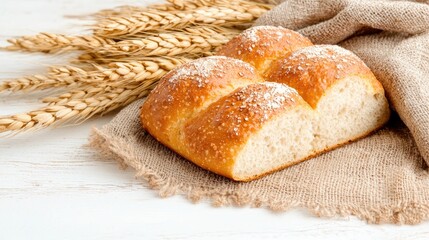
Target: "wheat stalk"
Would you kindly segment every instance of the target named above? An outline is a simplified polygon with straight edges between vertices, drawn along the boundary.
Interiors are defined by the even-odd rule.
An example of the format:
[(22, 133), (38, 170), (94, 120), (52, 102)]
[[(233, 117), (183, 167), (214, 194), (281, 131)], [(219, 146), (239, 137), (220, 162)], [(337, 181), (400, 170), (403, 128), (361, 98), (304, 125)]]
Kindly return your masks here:
[(99, 55), (112, 56), (140, 55), (145, 56), (161, 56), (163, 55), (170, 56), (182, 54), (193, 54), (211, 51), (227, 42), (234, 36), (238, 34), (239, 30), (235, 29), (203, 26), (201, 27), (191, 27), (180, 30), (161, 33), (153, 33), (139, 34), (126, 38), (126, 40), (115, 41), (111, 39), (103, 39), (99, 37), (89, 36), (69, 36), (58, 34), (51, 34), (43, 33), (33, 36), (27, 36), (15, 39), (7, 40), (12, 44), (4, 49), (13, 51), (18, 50), (32, 52), (39, 52), (50, 53), (63, 52), (73, 50), (85, 50), (95, 52)]
[[(252, 3), (253, 5), (246, 1), (238, 1), (234, 3), (229, 3), (225, 0), (215, 0), (207, 1), (203, 0), (189, 1), (179, 1), (175, 0), (171, 5), (178, 8), (183, 8), (182, 3), (193, 2), (197, 8), (193, 9), (191, 12), (181, 11), (177, 11), (170, 13), (148, 8), (141, 12), (137, 13), (130, 17), (116, 17), (108, 18), (108, 21), (100, 23), (101, 29), (95, 31), (110, 31), (108, 26), (112, 26), (111, 21), (118, 21), (112, 25), (117, 27), (110, 30), (115, 31), (129, 26), (125, 32), (112, 34), (110, 37), (137, 37), (141, 38), (146, 36), (138, 33), (144, 32), (147, 30), (155, 31), (168, 29), (174, 26), (181, 28), (193, 24), (211, 24), (211, 29), (216, 29), (215, 25), (227, 25), (247, 22), (257, 17), (270, 8), (268, 5)], [(118, 45), (114, 39), (90, 35), (84, 36), (69, 36), (62, 34), (40, 33), (34, 36), (25, 36), (7, 41), (12, 44), (1, 49), (14, 51), (18, 50), (32, 52), (54, 53), (75, 50), (88, 50), (100, 48), (100, 51), (109, 51), (109, 49), (113, 49), (116, 55), (118, 50), (123, 51), (129, 44), (132, 48), (146, 43), (127, 41)], [(212, 42), (217, 44), (215, 40), (221, 40), (223, 35), (227, 35), (236, 29), (219, 28), (216, 32), (215, 38)], [(190, 32), (193, 34), (208, 34), (206, 29), (202, 32)], [(137, 11), (139, 7), (128, 7)], [(210, 4), (220, 4), (210, 8)], [(162, 41), (162, 39), (155, 39), (154, 41)], [(149, 49), (153, 44), (144, 48)], [(169, 41), (174, 41), (171, 36)], [(165, 4), (159, 6), (170, 6)], [(183, 38), (184, 34), (178, 37)], [(210, 27), (201, 27), (208, 29)], [(220, 6), (229, 6), (229, 8), (225, 7)], [(194, 52), (198, 52), (197, 48)]]
[(101, 83), (108, 83), (112, 86), (118, 86), (127, 83), (136, 83), (159, 78), (167, 72), (184, 63), (190, 61), (190, 59), (181, 57), (174, 58), (166, 57), (153, 57), (149, 58), (143, 58), (139, 61), (117, 62), (112, 62), (106, 66), (104, 65), (93, 64), (91, 68), (86, 69), (81, 67), (67, 65), (65, 66), (53, 66), (49, 68), (47, 75), (34, 75), (6, 81), (0, 83), (0, 92), (5, 91), (28, 91), (41, 90), (49, 88), (62, 87), (77, 87), (83, 85), (95, 85)]
[[(98, 77), (99, 84), (92, 86), (84, 86), (79, 88), (57, 96), (44, 98), (42, 102), (47, 103), (49, 106), (26, 113), (8, 116), (0, 117), (0, 132), (14, 131), (17, 132), (30, 129), (37, 129), (42, 128), (72, 120), (84, 120), (96, 114), (105, 113), (127, 105), (137, 99), (146, 96), (155, 85), (160, 78), (168, 71), (189, 60), (184, 58), (177, 59), (160, 57), (155, 60), (138, 62), (117, 62), (109, 64), (109, 68), (99, 67), (99, 71), (93, 71), (100, 75)], [(62, 73), (67, 72), (67, 67), (56, 68)], [(111, 84), (107, 81), (111, 81), (118, 84)], [(87, 76), (92, 75), (92, 73), (85, 73)], [(121, 77), (123, 81), (116, 82)], [(138, 73), (134, 75), (130, 75), (130, 73)]]
[[(46, 97), (41, 101), (48, 104), (48, 106), (26, 113), (8, 116), (0, 117), (0, 133), (11, 131), (17, 132), (32, 129), (38, 129), (66, 122), (72, 120), (85, 120), (96, 114), (106, 113), (124, 106), (139, 98), (146, 96), (154, 87), (161, 76), (186, 60), (181, 59), (179, 60), (175, 59), (173, 60), (161, 60), (157, 63), (146, 61), (143, 64), (135, 62), (117, 63), (111, 63), (110, 69), (105, 69), (104, 76), (113, 81), (118, 79), (115, 74), (126, 76), (132, 71), (145, 67), (147, 74), (140, 75), (140, 80), (135, 74), (133, 81), (124, 83), (117, 85), (103, 82), (94, 86), (85, 86), (54, 97)], [(114, 74), (112, 70), (116, 66)]]
[(2, 49), (13, 51), (19, 50), (23, 51), (34, 52), (55, 53), (60, 51), (79, 50), (84, 50), (90, 48), (96, 48), (105, 45), (111, 44), (115, 44), (115, 41), (111, 39), (98, 37), (99, 36), (69, 36), (61, 34), (41, 33), (34, 36), (24, 36), (19, 38), (13, 39), (9, 39), (8, 41), (11, 45), (5, 47)]
[[(87, 119), (96, 114), (106, 113), (127, 105), (137, 99), (146, 96), (154, 86), (154, 82), (145, 82), (144, 84), (134, 85), (130, 85), (126, 87), (119, 88), (103, 87), (96, 89), (89, 88), (89, 89), (80, 91), (76, 90), (72, 96), (66, 100), (55, 102), (46, 100), (49, 104), (45, 107), (25, 113), (0, 117), (0, 133), (12, 131), (16, 133), (22, 131), (39, 129), (71, 121), (82, 121)], [(85, 97), (82, 92), (87, 92)]]
[(231, 8), (216, 6), (210, 7), (203, 7), (188, 11), (183, 11), (165, 12), (149, 9), (143, 12), (138, 13), (125, 17), (112, 17), (100, 22), (95, 28), (94, 33), (99, 36), (114, 38), (118, 36), (126, 36), (141, 33), (146, 31), (167, 30), (182, 28), (196, 24), (209, 24), (213, 26), (233, 26), (243, 24), (248, 24), (267, 11), (267, 9), (257, 6), (250, 7), (236, 6), (232, 6)]

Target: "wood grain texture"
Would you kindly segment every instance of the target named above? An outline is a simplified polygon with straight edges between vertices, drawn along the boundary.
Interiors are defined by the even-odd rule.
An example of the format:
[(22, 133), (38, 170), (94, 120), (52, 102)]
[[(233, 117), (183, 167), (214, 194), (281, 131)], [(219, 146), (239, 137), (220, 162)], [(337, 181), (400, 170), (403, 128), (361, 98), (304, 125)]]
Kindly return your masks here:
[[(213, 208), (207, 203), (193, 204), (179, 196), (164, 199), (158, 198), (156, 192), (148, 189), (139, 181), (134, 179), (132, 170), (120, 171), (118, 165), (110, 159), (102, 159), (85, 147), (90, 129), (94, 126), (101, 126), (112, 118), (113, 114), (76, 126), (62, 127), (0, 140), (0, 239), (215, 239), (414, 239), (429, 239), (429, 221), (416, 226), (369, 225), (352, 217), (345, 219), (320, 219), (312, 216), (303, 210), (292, 210), (286, 213), (273, 213), (264, 209), (240, 208)], [(99, 0), (95, 1), (77, 0), (2, 0), (0, 11), (0, 45), (8, 37), (47, 31), (58, 33), (78, 33), (83, 30), (76, 19), (63, 18), (64, 15), (89, 13), (103, 8), (127, 4), (137, 4), (132, 0)], [(67, 57), (0, 52), (0, 79), (15, 77), (37, 72), (43, 73), (49, 64), (58, 64), (66, 62)], [(41, 94), (21, 95), (0, 94), (0, 115), (24, 111), (39, 106), (33, 99), (42, 96)]]

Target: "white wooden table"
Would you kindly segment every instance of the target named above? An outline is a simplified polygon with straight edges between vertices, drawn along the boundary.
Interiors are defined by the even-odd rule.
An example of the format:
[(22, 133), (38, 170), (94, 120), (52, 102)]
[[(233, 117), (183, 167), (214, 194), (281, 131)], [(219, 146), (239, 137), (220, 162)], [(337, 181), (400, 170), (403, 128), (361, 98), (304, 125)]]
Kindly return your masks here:
[[(370, 225), (353, 217), (346, 219), (320, 219), (312, 216), (304, 210), (297, 209), (284, 213), (274, 213), (265, 209), (241, 208), (213, 208), (207, 203), (192, 204), (180, 196), (163, 199), (158, 197), (156, 192), (149, 189), (133, 177), (133, 171), (121, 171), (112, 159), (102, 159), (84, 146), (91, 128), (105, 124), (112, 118), (112, 114), (107, 116), (89, 121), (81, 125), (57, 128), (30, 134), (25, 134), (6, 139), (0, 139), (0, 239), (216, 239), (401, 239), (429, 239), (429, 221), (416, 226)], [(78, 20), (63, 18), (64, 15), (89, 13), (105, 8), (127, 4), (139, 4), (132, 0), (2, 0), (0, 4), (0, 44), (4, 45), (7, 38), (27, 34), (35, 34), (41, 31), (60, 33), (81, 33), (83, 28)], [(0, 52), (0, 79), (16, 77), (34, 73), (43, 73), (49, 64), (58, 64), (67, 62), (63, 57), (38, 54), (29, 54)], [(19, 94), (9, 95), (0, 93), (0, 115), (22, 112), (40, 106), (34, 99), (41, 96), (40, 94), (23, 95)]]

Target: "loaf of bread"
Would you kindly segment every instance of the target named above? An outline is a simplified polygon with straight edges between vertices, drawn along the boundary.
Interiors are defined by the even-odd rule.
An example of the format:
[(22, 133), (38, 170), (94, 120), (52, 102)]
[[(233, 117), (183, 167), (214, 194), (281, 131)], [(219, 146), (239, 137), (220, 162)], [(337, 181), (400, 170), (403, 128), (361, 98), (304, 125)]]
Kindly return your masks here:
[(293, 31), (279, 27), (254, 27), (235, 37), (220, 50), (217, 56), (202, 58), (183, 65), (166, 74), (147, 98), (141, 109), (141, 121), (144, 128), (159, 141), (187, 159), (203, 168), (237, 181), (249, 181), (300, 162), (349, 142), (365, 136), (379, 128), (388, 120), (390, 112), (383, 88), (366, 65), (355, 55), (349, 51), (334, 45), (313, 45), (308, 39)]

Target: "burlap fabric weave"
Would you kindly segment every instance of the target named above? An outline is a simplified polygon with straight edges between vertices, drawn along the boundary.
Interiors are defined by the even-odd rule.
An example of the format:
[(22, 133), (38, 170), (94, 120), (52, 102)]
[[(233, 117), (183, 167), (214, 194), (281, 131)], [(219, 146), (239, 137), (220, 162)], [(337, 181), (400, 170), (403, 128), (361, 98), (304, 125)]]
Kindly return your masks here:
[(310, 160), (249, 183), (238, 183), (203, 170), (179, 156), (155, 140), (139, 126), (139, 108), (145, 100), (138, 100), (120, 112), (111, 122), (100, 129), (95, 129), (91, 139), (91, 145), (137, 171), (137, 176), (144, 179), (163, 196), (182, 194), (195, 201), (207, 197), (216, 205), (234, 204), (283, 210), (293, 207), (303, 207), (319, 216), (342, 216), (353, 215), (372, 223), (384, 222), (414, 224), (429, 218), (429, 176), (426, 163), (429, 158), (429, 7), (427, 3), (409, 1), (301, 0), (292, 0), (282, 3), (257, 21), (257, 25), (278, 25), (299, 31), (317, 44), (338, 44), (354, 52), (364, 60), (384, 86), (392, 106), (399, 113), (393, 115), (388, 125), (373, 135)]

